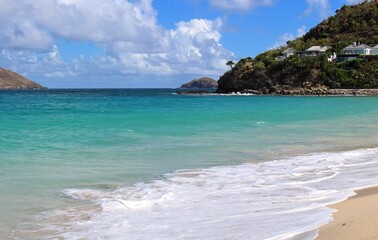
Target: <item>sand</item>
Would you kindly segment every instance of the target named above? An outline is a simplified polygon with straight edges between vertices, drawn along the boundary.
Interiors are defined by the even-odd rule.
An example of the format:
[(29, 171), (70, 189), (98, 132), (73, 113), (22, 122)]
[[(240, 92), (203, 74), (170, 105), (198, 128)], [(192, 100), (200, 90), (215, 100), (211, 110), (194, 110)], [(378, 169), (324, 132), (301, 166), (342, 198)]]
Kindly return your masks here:
[(350, 198), (345, 201), (329, 206), (338, 210), (333, 215), (334, 221), (320, 228), (318, 240), (355, 240), (359, 239), (364, 240), (378, 240), (378, 187), (374, 187), (357, 191), (357, 195)]

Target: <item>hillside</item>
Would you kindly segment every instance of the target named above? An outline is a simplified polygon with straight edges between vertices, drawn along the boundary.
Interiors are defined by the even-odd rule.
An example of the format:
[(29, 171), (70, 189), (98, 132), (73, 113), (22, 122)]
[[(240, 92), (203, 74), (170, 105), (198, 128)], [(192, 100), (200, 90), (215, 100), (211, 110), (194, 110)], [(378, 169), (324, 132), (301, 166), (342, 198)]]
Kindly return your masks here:
[[(289, 42), (286, 46), (268, 51), (259, 55), (255, 59), (249, 58), (241, 59), (232, 70), (225, 73), (219, 80), (218, 92), (228, 92), (254, 90), (264, 94), (290, 94), (294, 91), (309, 94), (316, 94), (319, 90), (327, 92), (328, 89), (349, 88), (378, 88), (378, 73), (376, 74), (378, 67), (378, 55), (360, 56), (353, 60), (338, 62), (329, 62), (328, 57), (335, 52), (339, 54), (343, 48), (350, 45), (354, 42), (359, 42), (372, 45), (378, 44), (378, 0), (374, 1), (367, 1), (356, 5), (346, 6), (336, 11), (335, 15), (325, 20), (312, 29), (302, 37)], [(321, 55), (313, 57), (304, 57), (298, 54), (282, 59), (281, 54), (285, 49), (292, 48), (302, 52), (313, 46), (330, 46), (331, 48)]]
[(373, 1), (366, 1), (360, 4), (348, 6), (346, 5), (336, 11), (336, 15), (328, 18), (313, 28), (301, 38), (299, 38), (287, 44), (291, 47), (301, 49), (307, 48), (314, 45), (332, 46), (334, 51), (338, 52), (343, 48), (354, 42), (359, 42), (367, 44), (378, 44), (378, 0)]
[(4, 69), (0, 67), (0, 89), (4, 90), (17, 90), (40, 89), (44, 89), (44, 87), (30, 80), (29, 80), (22, 76), (16, 73), (9, 70)]
[(218, 86), (217, 81), (211, 78), (205, 77), (201, 77), (203, 78), (195, 79), (187, 83), (183, 84), (180, 88), (195, 89), (210, 88), (214, 88), (215, 90)]

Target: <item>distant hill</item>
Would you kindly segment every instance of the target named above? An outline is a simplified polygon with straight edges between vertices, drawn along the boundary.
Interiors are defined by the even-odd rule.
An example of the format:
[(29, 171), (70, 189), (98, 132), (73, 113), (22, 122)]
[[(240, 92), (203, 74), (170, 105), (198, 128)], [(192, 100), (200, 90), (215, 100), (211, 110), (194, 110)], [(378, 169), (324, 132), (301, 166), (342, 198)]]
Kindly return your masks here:
[[(360, 56), (356, 59), (342, 62), (329, 62), (328, 57), (335, 52), (339, 54), (343, 48), (354, 43), (368, 44), (372, 46), (378, 45), (378, 0), (366, 1), (359, 4), (347, 5), (336, 11), (335, 15), (326, 19), (316, 26), (303, 36), (287, 43), (287, 45), (277, 49), (273, 49), (257, 55), (254, 59), (250, 58), (241, 59), (232, 69), (218, 79), (218, 91), (223, 93), (241, 91), (256, 91), (263, 94), (289, 94), (293, 92), (302, 92), (306, 94), (318, 94), (319, 91), (327, 94), (329, 89), (364, 88), (378, 88), (378, 55)], [(326, 53), (315, 57), (306, 57), (295, 55), (283, 59), (279, 56), (285, 49), (292, 48), (301, 52), (313, 46), (330, 46)]]
[(32, 81), (27, 79), (19, 74), (2, 68), (0, 66), (0, 89), (5, 90), (18, 90), (45, 89), (44, 87)]
[(187, 83), (183, 84), (180, 88), (194, 89), (203, 89), (208, 88), (206, 89), (212, 88), (216, 89), (218, 86), (218, 85), (217, 81), (211, 78), (207, 77), (201, 77), (203, 78), (195, 79)]

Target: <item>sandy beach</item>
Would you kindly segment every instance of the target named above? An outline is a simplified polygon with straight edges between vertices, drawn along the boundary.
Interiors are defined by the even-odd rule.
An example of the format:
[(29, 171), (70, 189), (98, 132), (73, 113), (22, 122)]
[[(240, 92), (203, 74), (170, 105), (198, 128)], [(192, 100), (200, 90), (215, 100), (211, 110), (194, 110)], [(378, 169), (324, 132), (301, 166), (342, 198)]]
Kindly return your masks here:
[(320, 228), (318, 240), (354, 240), (358, 239), (365, 240), (374, 240), (378, 239), (378, 187), (374, 187), (356, 191), (357, 195), (350, 198), (345, 201), (329, 206), (338, 210), (332, 215), (335, 220), (328, 224)]

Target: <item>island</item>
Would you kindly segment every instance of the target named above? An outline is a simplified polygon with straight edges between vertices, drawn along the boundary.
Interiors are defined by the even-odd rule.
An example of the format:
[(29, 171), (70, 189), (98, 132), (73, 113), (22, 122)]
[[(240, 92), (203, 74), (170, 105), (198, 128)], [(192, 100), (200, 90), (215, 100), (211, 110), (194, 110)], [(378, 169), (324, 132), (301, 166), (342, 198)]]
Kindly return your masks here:
[(191, 89), (217, 89), (218, 85), (217, 81), (211, 78), (207, 77), (201, 77), (203, 78), (195, 79), (187, 83), (183, 84), (180, 88)]
[(302, 36), (292, 41), (288, 41), (286, 45), (276, 49), (272, 49), (258, 55), (254, 58), (248, 57), (241, 60), (235, 64), (232, 60), (226, 63), (232, 68), (221, 76), (218, 82), (217, 93), (230, 93), (234, 92), (279, 95), (378, 95), (378, 1), (365, 1), (359, 4), (346, 5), (339, 9), (334, 16), (329, 17)]
[(10, 70), (5, 69), (0, 67), (0, 90), (31, 90), (46, 89), (46, 88), (22, 76), (21, 75)]

